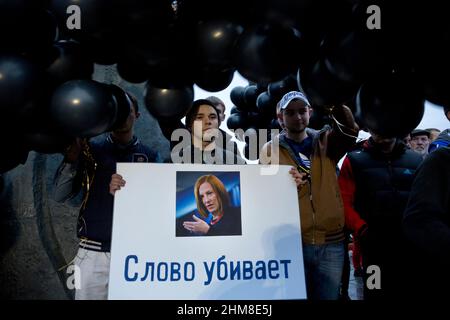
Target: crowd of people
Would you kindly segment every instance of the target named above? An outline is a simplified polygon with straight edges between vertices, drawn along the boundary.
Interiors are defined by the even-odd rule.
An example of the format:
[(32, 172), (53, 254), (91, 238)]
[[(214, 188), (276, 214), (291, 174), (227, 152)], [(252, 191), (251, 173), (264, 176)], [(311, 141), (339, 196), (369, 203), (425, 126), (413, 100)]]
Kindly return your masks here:
[[(364, 277), (364, 300), (396, 299), (400, 296), (428, 296), (438, 281), (448, 281), (450, 277), (441, 275), (450, 264), (450, 160), (450, 130), (415, 129), (406, 137), (384, 136), (370, 130), (370, 138), (357, 144), (359, 128), (349, 108), (343, 105), (334, 107), (331, 111), (333, 122), (319, 130), (309, 129), (309, 121), (314, 109), (303, 92), (293, 91), (285, 94), (277, 104), (277, 119), (282, 131), (260, 149), (260, 164), (278, 164), (292, 166), (290, 172), (297, 186), (307, 298), (311, 300), (336, 300), (342, 297), (345, 285), (345, 262), (348, 257), (348, 235), (351, 235), (355, 269)], [(148, 149), (134, 134), (134, 125), (139, 116), (139, 107), (136, 99), (129, 94), (132, 103), (128, 119), (124, 124), (107, 135), (103, 141), (95, 143), (79, 139), (68, 149), (55, 177), (55, 199), (62, 203), (82, 192), (78, 229), (79, 249), (74, 263), (81, 269), (81, 289), (76, 290), (76, 299), (107, 299), (114, 194), (126, 186), (126, 181), (116, 171), (116, 162), (162, 162), (157, 151)], [(224, 120), (225, 105), (218, 97), (195, 100), (186, 115), (185, 127), (190, 141), (181, 148), (173, 147), (171, 163), (221, 164), (242, 164), (246, 163), (229, 135), (218, 128)], [(198, 213), (182, 221), (180, 227), (187, 233), (206, 235), (221, 235), (224, 229), (229, 234), (240, 234), (241, 230), (230, 230), (232, 216), (224, 185), (216, 177), (209, 175), (199, 178), (194, 188)], [(429, 276), (419, 266), (430, 264), (441, 270), (435, 282), (421, 281)], [(372, 266), (379, 268), (381, 282), (370, 286)], [(450, 120), (450, 108), (444, 107), (445, 116)], [(337, 163), (345, 157), (340, 169)]]

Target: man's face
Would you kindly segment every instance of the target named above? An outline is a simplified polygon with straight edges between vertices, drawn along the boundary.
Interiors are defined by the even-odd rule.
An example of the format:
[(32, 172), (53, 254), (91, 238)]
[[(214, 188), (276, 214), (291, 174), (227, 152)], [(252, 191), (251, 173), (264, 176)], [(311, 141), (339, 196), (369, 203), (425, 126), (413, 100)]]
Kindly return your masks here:
[(440, 131), (432, 129), (430, 131), (429, 129), (430, 136), (429, 141), (430, 139), (430, 143), (435, 140), (436, 140), (440, 133)]
[(199, 195), (202, 202), (206, 208), (209, 212), (214, 213), (218, 211), (219, 207), (217, 196), (212, 187), (210, 183), (206, 182), (205, 182), (200, 185), (199, 190)]
[(223, 122), (225, 119), (225, 106), (221, 105), (223, 104), (219, 104), (215, 106), (217, 107), (216, 108), (219, 113), (219, 117), (221, 122)]
[(410, 148), (411, 148), (411, 137), (409, 133), (403, 140), (404, 143)]
[(285, 128), (288, 132), (295, 133), (300, 133), (304, 131), (308, 125), (312, 110), (306, 103), (300, 100), (295, 100), (290, 102), (288, 106), (283, 110), (279, 116), (283, 123)]
[(411, 138), (411, 148), (418, 153), (423, 155), (428, 153), (429, 139), (427, 135), (417, 135)]
[(193, 123), (193, 134), (198, 138), (203, 141), (210, 141), (212, 137), (218, 135), (219, 122), (217, 114), (214, 108), (208, 105), (201, 105), (199, 108), (196, 116)]

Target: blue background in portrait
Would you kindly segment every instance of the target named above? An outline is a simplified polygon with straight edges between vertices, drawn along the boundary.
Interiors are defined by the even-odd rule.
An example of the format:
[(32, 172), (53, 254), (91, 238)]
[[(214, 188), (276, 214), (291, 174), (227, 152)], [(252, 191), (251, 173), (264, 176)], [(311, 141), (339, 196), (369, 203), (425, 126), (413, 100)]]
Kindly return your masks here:
[(200, 176), (207, 175), (214, 175), (222, 181), (229, 195), (231, 206), (236, 207), (241, 207), (240, 188), (240, 172), (211, 172), (185, 171), (176, 173), (176, 184), (177, 188), (176, 199), (176, 219), (192, 212), (197, 209), (195, 199), (194, 190), (195, 182)]

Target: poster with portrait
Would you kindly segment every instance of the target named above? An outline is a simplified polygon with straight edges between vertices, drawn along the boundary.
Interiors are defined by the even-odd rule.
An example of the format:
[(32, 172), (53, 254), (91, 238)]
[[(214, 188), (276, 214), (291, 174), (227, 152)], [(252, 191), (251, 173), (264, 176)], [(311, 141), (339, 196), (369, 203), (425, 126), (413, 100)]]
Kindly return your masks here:
[(260, 165), (218, 165), (127, 163), (119, 163), (116, 171), (126, 179), (126, 186), (115, 195), (109, 291), (109, 299), (239, 300), (302, 299), (306, 298), (298, 201), (296, 185), (289, 173), (290, 166), (278, 166), (276, 170), (264, 171)]

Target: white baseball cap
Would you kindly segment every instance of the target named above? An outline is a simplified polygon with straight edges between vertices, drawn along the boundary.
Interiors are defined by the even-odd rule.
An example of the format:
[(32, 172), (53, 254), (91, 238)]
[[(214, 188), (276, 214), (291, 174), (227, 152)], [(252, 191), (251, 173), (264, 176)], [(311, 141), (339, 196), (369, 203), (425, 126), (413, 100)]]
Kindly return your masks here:
[(292, 101), (297, 99), (302, 101), (308, 105), (309, 106), (311, 105), (305, 95), (301, 92), (297, 91), (290, 91), (283, 96), (280, 101), (279, 104), (280, 111), (285, 109), (289, 104)]

